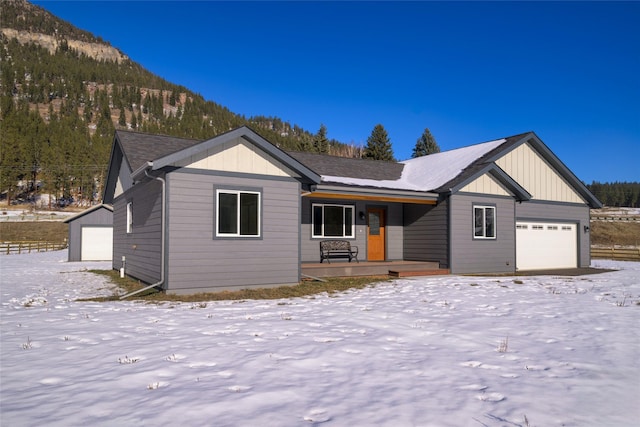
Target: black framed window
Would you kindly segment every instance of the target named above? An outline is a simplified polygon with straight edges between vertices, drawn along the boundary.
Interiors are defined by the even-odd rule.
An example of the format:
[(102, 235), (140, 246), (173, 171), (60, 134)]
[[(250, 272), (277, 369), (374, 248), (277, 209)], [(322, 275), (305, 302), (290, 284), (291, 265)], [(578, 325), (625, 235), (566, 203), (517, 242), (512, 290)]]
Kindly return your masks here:
[(477, 239), (496, 239), (496, 210), (495, 206), (474, 206), (473, 210), (474, 232), (473, 237)]
[(354, 213), (354, 206), (344, 205), (318, 204), (312, 204), (312, 237), (331, 237), (354, 238), (354, 222), (355, 218)]
[(260, 193), (251, 191), (227, 190), (217, 190), (217, 210), (216, 215), (217, 221), (216, 236), (223, 237), (259, 237), (261, 232), (260, 221)]

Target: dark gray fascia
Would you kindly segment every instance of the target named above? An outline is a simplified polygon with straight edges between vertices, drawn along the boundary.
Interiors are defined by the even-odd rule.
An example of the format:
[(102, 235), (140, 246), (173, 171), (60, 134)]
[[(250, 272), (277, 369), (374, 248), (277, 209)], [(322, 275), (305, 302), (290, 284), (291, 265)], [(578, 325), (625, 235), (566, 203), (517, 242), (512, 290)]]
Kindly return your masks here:
[(314, 183), (320, 183), (321, 177), (310, 169), (293, 158), (277, 147), (266, 140), (246, 126), (243, 126), (195, 145), (153, 161), (153, 170), (157, 170), (191, 156), (241, 137), (259, 148), (263, 151), (284, 164), (308, 180)]

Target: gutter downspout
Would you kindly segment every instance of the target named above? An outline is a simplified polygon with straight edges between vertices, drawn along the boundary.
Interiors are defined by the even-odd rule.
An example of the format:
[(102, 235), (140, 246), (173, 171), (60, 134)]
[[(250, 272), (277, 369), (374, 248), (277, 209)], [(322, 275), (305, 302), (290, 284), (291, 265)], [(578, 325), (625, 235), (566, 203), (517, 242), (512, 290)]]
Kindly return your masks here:
[(165, 280), (165, 254), (166, 220), (166, 182), (164, 178), (157, 176), (150, 176), (146, 168), (144, 172), (147, 177), (151, 179), (155, 179), (160, 181), (162, 185), (161, 208), (161, 276), (159, 281), (155, 283), (138, 290), (131, 292), (118, 298), (121, 300), (155, 287), (161, 286)]

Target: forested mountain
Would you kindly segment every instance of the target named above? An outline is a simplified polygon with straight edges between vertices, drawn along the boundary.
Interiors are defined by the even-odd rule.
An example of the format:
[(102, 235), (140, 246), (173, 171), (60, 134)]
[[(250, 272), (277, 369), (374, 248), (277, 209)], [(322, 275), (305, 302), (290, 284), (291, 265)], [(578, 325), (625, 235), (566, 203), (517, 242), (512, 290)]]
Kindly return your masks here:
[[(179, 85), (171, 83), (147, 71), (107, 42), (56, 17), (45, 10), (24, 0), (3, 0), (0, 18), (0, 193), (7, 198), (32, 196), (36, 192), (92, 201), (100, 194), (115, 129), (125, 129), (198, 139), (205, 139), (246, 124), (270, 141), (284, 149), (317, 151), (320, 145), (324, 152), (351, 156), (360, 154), (360, 149), (326, 139), (326, 127), (314, 134), (276, 117), (244, 117)], [(317, 138), (323, 138), (323, 144), (317, 144)]]
[(615, 207), (640, 207), (640, 182), (633, 182), (629, 183), (625, 182), (602, 183), (595, 181), (591, 184), (587, 184), (587, 188), (606, 206)]
[[(202, 140), (246, 124), (282, 149), (312, 151), (352, 157), (362, 157), (364, 148), (344, 144), (327, 138), (327, 129), (322, 123), (315, 134), (274, 116), (244, 117), (179, 85), (167, 81), (147, 71), (107, 42), (52, 15), (47, 11), (24, 0), (1, 0), (0, 21), (0, 198), (8, 202), (17, 197), (26, 198), (39, 194), (51, 194), (58, 199), (73, 197), (85, 204), (99, 201), (115, 129), (126, 129)], [(640, 207), (639, 183), (601, 183), (595, 182), (587, 187), (606, 205)]]

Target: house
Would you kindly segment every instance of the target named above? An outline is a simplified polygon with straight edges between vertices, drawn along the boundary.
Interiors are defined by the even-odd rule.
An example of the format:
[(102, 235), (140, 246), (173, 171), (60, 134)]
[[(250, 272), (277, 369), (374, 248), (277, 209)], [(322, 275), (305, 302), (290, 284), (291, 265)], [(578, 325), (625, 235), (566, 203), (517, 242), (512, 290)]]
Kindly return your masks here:
[(204, 141), (116, 131), (103, 201), (114, 206), (114, 269), (120, 268), (121, 259), (125, 259), (127, 274), (172, 293), (188, 293), (299, 283), (302, 263), (319, 262), (319, 240), (344, 238), (360, 248), (359, 261), (433, 261), (455, 273), (512, 273), (518, 270), (583, 267), (590, 264), (589, 209), (602, 205), (577, 178), (532, 131), (526, 133), (397, 163), (345, 158), (299, 152), (284, 152), (245, 126)]
[(105, 204), (99, 204), (66, 219), (64, 222), (68, 224), (68, 261), (72, 262), (77, 261), (112, 261), (113, 241), (113, 207)]

